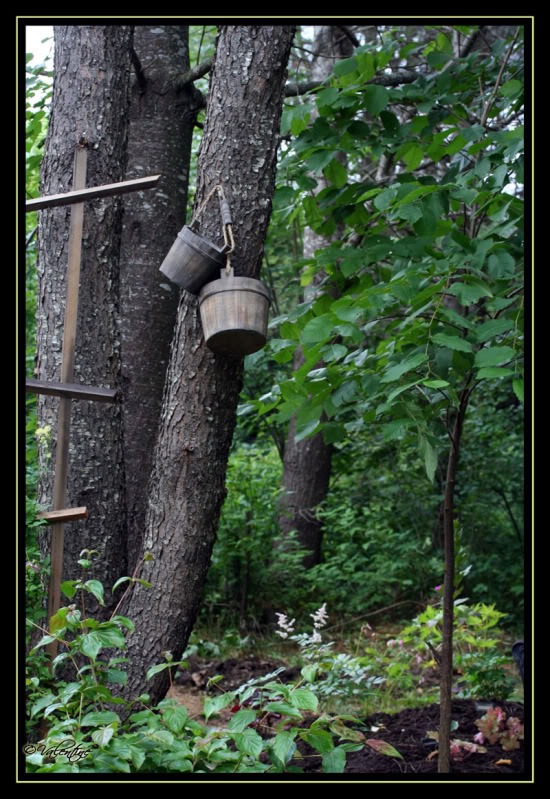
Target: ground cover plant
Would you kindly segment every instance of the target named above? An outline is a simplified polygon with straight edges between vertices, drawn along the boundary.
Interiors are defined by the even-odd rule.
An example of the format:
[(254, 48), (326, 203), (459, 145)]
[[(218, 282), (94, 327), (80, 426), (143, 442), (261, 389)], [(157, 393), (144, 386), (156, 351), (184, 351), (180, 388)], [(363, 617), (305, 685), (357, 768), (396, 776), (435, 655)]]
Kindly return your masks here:
[[(70, 679), (57, 680), (31, 658), (27, 685), (29, 705), (28, 736), (46, 722), (48, 735), (25, 746), (28, 773), (121, 773), (238, 774), (353, 773), (364, 759), (377, 761), (373, 771), (411, 768), (410, 742), (403, 753), (386, 734), (391, 728), (383, 713), (372, 717), (340, 710), (326, 711), (326, 699), (337, 699), (341, 708), (348, 700), (375, 696), (380, 687), (400, 675), (391, 669), (401, 661), (391, 655), (396, 646), (402, 661), (406, 647), (403, 639), (386, 641), (388, 656), (385, 662), (373, 646), (364, 647), (364, 656), (343, 655), (333, 650), (334, 642), (323, 641), (323, 629), (329, 621), (325, 604), (312, 614), (312, 631), (296, 633), (296, 620), (278, 613), (278, 635), (295, 643), (300, 651), (300, 666), (289, 672), (283, 664), (266, 672), (267, 662), (260, 663), (262, 671), (229, 690), (218, 687), (225, 675), (216, 673), (207, 679), (205, 699), (199, 718), (190, 715), (188, 709), (171, 695), (152, 708), (148, 694), (143, 694), (130, 703), (116, 696), (116, 687), (125, 684), (125, 635), (133, 630), (133, 622), (118, 612), (131, 590), (146, 590), (151, 587), (137, 575), (119, 580), (113, 591), (126, 588), (110, 621), (98, 622), (86, 614), (86, 597), (91, 594), (103, 604), (103, 587), (98, 581), (85, 578), (96, 553), (82, 552), (82, 579), (64, 583), (63, 591), (72, 604), (60, 610), (35, 648), (35, 653), (55, 638), (62, 650), (55, 660), (54, 670), (70, 662), (74, 668)], [(451, 743), (454, 769), (475, 754), (477, 768), (483, 771), (488, 764), (478, 757), (489, 753), (486, 744), (501, 746), (507, 756), (499, 759), (497, 771), (504, 774), (520, 769), (519, 760), (509, 756), (519, 750), (523, 732), (519, 706), (503, 703), (479, 717), (476, 739), (470, 742), (454, 736)], [(185, 660), (176, 662), (168, 651), (164, 663), (149, 668), (147, 679), (168, 671), (173, 688), (175, 674), (185, 672), (190, 664)], [(438, 735), (430, 728), (416, 744), (423, 747), (423, 763), (435, 766), (429, 745)], [(199, 653), (220, 656), (220, 649), (203, 644), (190, 649), (192, 658)], [(495, 619), (490, 609), (475, 608), (469, 620), (487, 615)], [(99, 654), (110, 647), (122, 652), (103, 660)], [(424, 706), (425, 719), (433, 720), (432, 705)], [(416, 623), (429, 625), (433, 616), (418, 618)], [(412, 647), (407, 657), (419, 659), (418, 648)], [(363, 632), (372, 638), (376, 635), (368, 624)], [(488, 641), (477, 629), (479, 646)], [(463, 719), (460, 734), (465, 735), (468, 728)], [(220, 725), (218, 716), (229, 713)], [(287, 680), (278, 679), (286, 671)]]

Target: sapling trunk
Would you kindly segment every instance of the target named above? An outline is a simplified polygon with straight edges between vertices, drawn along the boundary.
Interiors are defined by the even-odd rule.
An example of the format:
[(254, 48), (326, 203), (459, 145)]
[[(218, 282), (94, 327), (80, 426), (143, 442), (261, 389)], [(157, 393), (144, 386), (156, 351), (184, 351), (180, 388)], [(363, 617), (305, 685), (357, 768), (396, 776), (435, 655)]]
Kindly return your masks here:
[(444, 551), (445, 569), (443, 599), (443, 615), (442, 644), (440, 668), (440, 715), (438, 773), (448, 773), (450, 766), (450, 734), (452, 707), (453, 624), (454, 608), (455, 557), (454, 548), (454, 496), (462, 430), (470, 392), (467, 386), (468, 378), (460, 396), (459, 406), (453, 429), (447, 469), (444, 502)]

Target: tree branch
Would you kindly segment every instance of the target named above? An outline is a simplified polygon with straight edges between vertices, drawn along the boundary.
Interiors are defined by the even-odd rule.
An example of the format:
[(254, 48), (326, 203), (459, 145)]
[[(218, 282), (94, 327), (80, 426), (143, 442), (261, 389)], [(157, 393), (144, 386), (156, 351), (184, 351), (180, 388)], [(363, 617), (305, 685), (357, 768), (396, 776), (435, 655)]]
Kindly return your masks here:
[(189, 84), (201, 78), (205, 75), (212, 69), (214, 62), (214, 57), (211, 56), (201, 63), (201, 64), (190, 70), (176, 80), (175, 85), (176, 90), (180, 90)]
[[(180, 90), (186, 86), (204, 76), (213, 68), (214, 58), (213, 56), (204, 61), (198, 66), (190, 70), (176, 79), (174, 86), (176, 90)], [(395, 87), (402, 84), (411, 83), (418, 77), (412, 72), (403, 70), (389, 75), (383, 74), (377, 76), (367, 83), (391, 87)], [(289, 97), (302, 95), (326, 85), (327, 81), (307, 81), (298, 83), (287, 83), (285, 89), (285, 96)], [(141, 69), (138, 59), (137, 63)], [(137, 68), (134, 62), (134, 64), (137, 73)]]
[(337, 28), (344, 33), (346, 37), (350, 40), (355, 47), (361, 46), (359, 41), (353, 32), (350, 28), (346, 26), (342, 26), (338, 25)]

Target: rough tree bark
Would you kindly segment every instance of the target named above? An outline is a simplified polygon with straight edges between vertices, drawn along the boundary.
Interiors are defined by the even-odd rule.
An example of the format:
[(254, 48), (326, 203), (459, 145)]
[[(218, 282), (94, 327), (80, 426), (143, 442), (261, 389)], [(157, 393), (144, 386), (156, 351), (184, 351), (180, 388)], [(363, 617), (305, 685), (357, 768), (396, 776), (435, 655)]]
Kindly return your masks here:
[(151, 467), (165, 380), (179, 297), (178, 287), (167, 280), (158, 269), (185, 221), (187, 202), (192, 137), (197, 107), (203, 103), (202, 95), (190, 83), (178, 90), (174, 86), (174, 77), (189, 69), (188, 26), (137, 25), (135, 29), (132, 55), (133, 75), (130, 106), (127, 179), (153, 174), (162, 174), (157, 191), (131, 194), (124, 196), (124, 214), (120, 263), (121, 303), (121, 338), (125, 468), (128, 534), (127, 544), (128, 570), (133, 571), (141, 550), (147, 497), (146, 489)]
[[(145, 685), (145, 673), (150, 666), (163, 661), (162, 651), (169, 650), (177, 658), (185, 647), (197, 615), (224, 497), (226, 464), (235, 424), (237, 402), (242, 380), (242, 359), (211, 353), (205, 346), (196, 298), (182, 290), (168, 371), (151, 482), (143, 548), (153, 553), (154, 559), (145, 563), (142, 576), (153, 584), (150, 590), (137, 589), (123, 612), (137, 625), (128, 642), (128, 682), (124, 693), (131, 698), (146, 688), (155, 703), (167, 690), (166, 671)], [(224, 26), (218, 36), (215, 63), (211, 77), (206, 122), (199, 155), (196, 203), (201, 203), (213, 186), (221, 182), (232, 210), (236, 248), (231, 261), (236, 275), (258, 278), (274, 188), (276, 152), (287, 62), (295, 26)], [(219, 245), (222, 241), (219, 211), (216, 200), (208, 205), (202, 217), (201, 233)]]
[[(133, 33), (132, 26), (55, 26), (54, 91), (51, 116), (41, 169), (41, 196), (65, 192), (72, 188), (73, 159), (76, 146), (87, 141), (88, 153), (87, 187), (121, 181), (125, 179), (130, 48)], [(92, 575), (109, 587), (125, 570), (125, 513), (121, 407), (88, 401), (73, 401), (68, 486), (68, 506), (88, 506), (89, 520), (68, 525), (65, 537), (63, 579), (74, 579), (82, 574), (76, 561), (82, 548), (99, 550), (103, 555)], [(118, 196), (85, 204), (74, 382), (110, 388), (120, 387), (120, 336), (118, 326), (119, 296), (118, 258), (122, 227), (122, 202)], [(39, 212), (38, 247), (37, 372), (40, 380), (59, 381), (61, 365), (70, 210), (70, 205)], [(38, 417), (40, 426), (51, 425), (55, 442), (58, 407), (57, 398), (39, 396)], [(39, 486), (39, 501), (50, 508), (53, 495), (52, 464), (41, 451), (41, 463), (48, 469)], [(41, 550), (49, 552), (49, 531), (41, 533)], [(96, 604), (90, 594), (89, 608), (93, 611)]]
[[(296, 442), (296, 420), (294, 416), (290, 421), (286, 445), (284, 449), (282, 487), (280, 502), (281, 513), (279, 523), (284, 540), (291, 531), (296, 531), (299, 544), (309, 552), (303, 559), (304, 568), (308, 569), (321, 561), (322, 524), (315, 511), (316, 507), (326, 498), (329, 488), (332, 463), (332, 446), (325, 444), (322, 433)], [(322, 26), (317, 29), (313, 46), (314, 57), (311, 69), (311, 79), (316, 82), (324, 82), (333, 71), (335, 58), (346, 58), (353, 54), (353, 45), (347, 35), (337, 26)], [(303, 258), (312, 258), (316, 250), (326, 248), (332, 240), (316, 233), (311, 227), (304, 230), (303, 247)], [(327, 274), (321, 271), (304, 291), (304, 300), (313, 300), (320, 285), (325, 279)], [(293, 360), (293, 371), (297, 371), (304, 362), (303, 351), (298, 349)], [(327, 185), (321, 175), (315, 194)]]

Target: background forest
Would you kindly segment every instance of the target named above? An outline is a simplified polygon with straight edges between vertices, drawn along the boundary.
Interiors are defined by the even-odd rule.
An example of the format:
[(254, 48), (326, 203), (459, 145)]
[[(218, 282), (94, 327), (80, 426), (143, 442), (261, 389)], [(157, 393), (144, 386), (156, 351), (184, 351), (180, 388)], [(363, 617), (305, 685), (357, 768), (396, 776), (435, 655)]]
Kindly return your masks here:
[[(524, 33), (523, 25), (390, 25), (298, 26), (291, 51), (277, 150), (276, 182), (260, 273), (272, 296), (268, 342), (262, 350), (246, 357), (225, 483), (227, 491), (190, 644), (216, 647), (272, 641), (278, 613), (304, 620), (325, 604), (331, 621), (348, 640), (370, 619), (394, 631), (418, 618), (419, 609), (436, 606), (444, 572), (444, 500), (451, 452), (460, 450), (454, 490), (455, 564), (463, 601), (499, 610), (499, 646), (524, 633), (523, 183)], [(34, 395), (26, 395), (28, 617), (39, 625), (44, 619), (43, 598), (49, 563), (37, 510), (49, 508), (54, 432)], [(26, 196), (40, 196), (40, 171), (52, 100), (53, 58), (39, 63), (28, 53), (26, 103)], [(37, 377), (40, 303), (37, 214), (26, 214), (26, 376)], [(190, 26), (188, 66), (196, 71), (193, 88), (207, 95), (217, 27)], [(207, 112), (201, 107), (192, 130), (186, 208), (177, 225), (191, 218), (197, 190), (197, 161)], [(137, 561), (129, 554), (125, 573), (130, 573)], [(149, 174), (163, 170), (151, 162)]]

